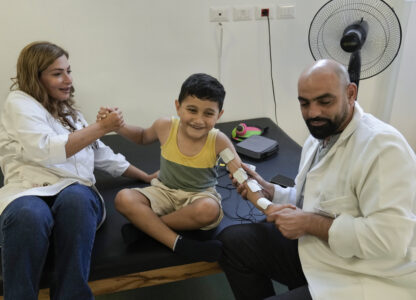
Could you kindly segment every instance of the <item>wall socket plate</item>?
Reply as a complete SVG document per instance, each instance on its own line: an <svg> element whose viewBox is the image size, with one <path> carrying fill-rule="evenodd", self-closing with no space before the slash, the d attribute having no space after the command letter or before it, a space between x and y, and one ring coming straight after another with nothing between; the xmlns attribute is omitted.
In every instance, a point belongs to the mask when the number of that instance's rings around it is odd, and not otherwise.
<svg viewBox="0 0 416 300"><path fill-rule="evenodd" d="M279 19L290 19L295 18L295 5L278 5L277 8L277 14L276 18Z"/></svg>
<svg viewBox="0 0 416 300"><path fill-rule="evenodd" d="M236 21L245 21L252 20L253 18L253 7L245 6L238 6L233 8L233 20Z"/></svg>
<svg viewBox="0 0 416 300"><path fill-rule="evenodd" d="M255 19L258 20L267 20L267 17L263 17L262 14L262 9L269 9L269 19L274 19L275 15L275 9L276 9L274 5L268 5L264 4L266 5L256 6L255 9Z"/></svg>
<svg viewBox="0 0 416 300"><path fill-rule="evenodd" d="M229 21L230 17L229 18L230 12L230 7L210 7L209 13L210 21L213 22L222 22Z"/></svg>

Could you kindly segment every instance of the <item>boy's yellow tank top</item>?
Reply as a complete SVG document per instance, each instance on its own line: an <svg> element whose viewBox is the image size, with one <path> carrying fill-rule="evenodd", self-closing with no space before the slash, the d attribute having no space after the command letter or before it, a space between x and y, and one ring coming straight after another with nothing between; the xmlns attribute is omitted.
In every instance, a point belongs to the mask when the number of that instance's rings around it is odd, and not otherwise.
<svg viewBox="0 0 416 300"><path fill-rule="evenodd" d="M177 145L177 136L179 125L179 118L172 116L172 123L168 139L161 147L160 169L159 180L169 188L186 190L187 191L202 191L217 184L217 173L215 168L217 159L215 148L215 143L218 130L214 128L209 132L204 146L199 153L193 156L187 156L181 153Z"/></svg>

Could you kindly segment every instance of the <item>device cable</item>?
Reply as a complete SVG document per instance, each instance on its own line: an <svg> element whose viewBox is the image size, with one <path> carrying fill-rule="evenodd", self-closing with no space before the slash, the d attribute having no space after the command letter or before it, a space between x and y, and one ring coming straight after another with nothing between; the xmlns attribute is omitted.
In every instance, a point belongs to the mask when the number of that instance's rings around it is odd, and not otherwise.
<svg viewBox="0 0 416 300"><path fill-rule="evenodd" d="M272 51L271 40L271 39L270 20L268 15L267 14L268 32L269 51L270 68L270 72L272 89L274 105L274 112L276 124L278 124L277 117L277 105L276 101L274 85L273 72Z"/></svg>
<svg viewBox="0 0 416 300"><path fill-rule="evenodd" d="M220 34L219 40L218 59L217 63L218 81L221 82L222 72L222 60L223 42L223 26L221 22L218 23L219 29L219 36Z"/></svg>
<svg viewBox="0 0 416 300"><path fill-rule="evenodd" d="M234 212L234 216L224 210L223 211L224 215L230 219L235 221L239 221L241 224L249 222L250 223L254 223L258 222L257 218L265 215L260 212L259 213L257 209L248 199L243 201L238 201ZM222 202L226 202L226 200L230 199L234 190L237 190L231 182L225 185L222 185L218 183L215 187L221 188L228 191L227 195L222 197ZM238 212L240 207L239 205L244 202L245 202L248 208L248 212L244 215L240 215ZM217 180L229 174L225 169L221 175L218 164L217 166L217 175L218 173Z"/></svg>

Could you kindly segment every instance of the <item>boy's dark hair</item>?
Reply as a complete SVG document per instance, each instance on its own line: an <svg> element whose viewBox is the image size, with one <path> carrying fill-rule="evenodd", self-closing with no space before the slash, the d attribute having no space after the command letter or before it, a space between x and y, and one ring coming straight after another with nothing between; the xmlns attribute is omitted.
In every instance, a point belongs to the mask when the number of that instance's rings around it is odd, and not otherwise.
<svg viewBox="0 0 416 300"><path fill-rule="evenodd" d="M188 96L193 96L198 98L202 100L206 100L213 101L218 103L219 108L220 112L222 109L225 96L225 91L223 85L215 78L209 75L202 73L197 73L190 76L186 79L182 85L180 93L177 101L181 104L184 99Z"/></svg>

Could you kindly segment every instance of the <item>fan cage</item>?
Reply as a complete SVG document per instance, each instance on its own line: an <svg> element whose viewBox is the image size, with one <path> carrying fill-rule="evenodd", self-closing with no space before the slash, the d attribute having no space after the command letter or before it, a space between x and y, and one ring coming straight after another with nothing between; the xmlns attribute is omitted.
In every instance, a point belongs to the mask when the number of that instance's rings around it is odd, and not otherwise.
<svg viewBox="0 0 416 300"><path fill-rule="evenodd" d="M324 4L316 14L311 23L309 30L309 48L315 60L326 58L332 59L348 67L350 57L351 53L346 52L341 48L340 43L344 30L348 26L363 19L367 22L369 28L367 38L361 50L361 68L360 79L364 79L372 77L378 74L384 70L390 65L397 55L400 48L402 33L399 20L395 12L387 3L382 0L332 0Z"/></svg>

